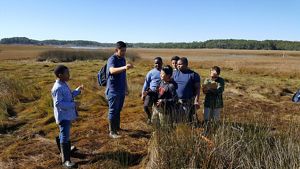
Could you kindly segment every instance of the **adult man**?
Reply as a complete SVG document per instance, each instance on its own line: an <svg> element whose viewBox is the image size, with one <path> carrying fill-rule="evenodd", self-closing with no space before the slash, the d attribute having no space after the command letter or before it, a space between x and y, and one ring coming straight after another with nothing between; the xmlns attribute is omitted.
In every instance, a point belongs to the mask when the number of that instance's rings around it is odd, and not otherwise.
<svg viewBox="0 0 300 169"><path fill-rule="evenodd" d="M198 120L196 114L195 110L200 108L199 102L200 92L200 78L199 74L195 72L188 68L188 59L185 57L183 57L178 60L177 65L178 70L173 74L174 81L177 83L178 87L176 91L178 96L179 100L180 107L179 114L177 114L177 122L186 122L191 123L196 121L193 120Z"/></svg>
<svg viewBox="0 0 300 169"><path fill-rule="evenodd" d="M156 57L154 60L154 68L147 73L143 87L142 92L142 99L144 102L144 111L147 115L148 119L146 123L151 124L151 120L152 114L150 110L154 103L157 97L156 91L158 86L160 82L160 70L161 72L163 62L161 57Z"/></svg>
<svg viewBox="0 0 300 169"><path fill-rule="evenodd" d="M106 90L106 97L108 101L109 109L108 117L109 121L109 136L112 138L118 138L121 136L117 133L120 129L120 113L122 109L125 97L125 94L128 94L128 91L126 75L126 70L133 68L133 64L126 64L125 56L126 52L126 43L120 41L116 43L116 46L115 53L108 59L107 64L107 72L108 74Z"/></svg>

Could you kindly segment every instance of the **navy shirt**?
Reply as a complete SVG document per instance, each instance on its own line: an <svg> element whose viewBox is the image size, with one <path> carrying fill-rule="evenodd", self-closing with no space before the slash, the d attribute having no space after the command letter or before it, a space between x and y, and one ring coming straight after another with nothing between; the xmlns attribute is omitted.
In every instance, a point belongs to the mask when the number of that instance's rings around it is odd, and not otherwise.
<svg viewBox="0 0 300 169"><path fill-rule="evenodd" d="M200 85L200 78L199 74L189 69L183 72L178 70L174 72L173 77L174 81L176 82L178 87L176 90L177 94L179 99L189 99L193 98L196 94L195 83L199 83Z"/></svg>
<svg viewBox="0 0 300 169"><path fill-rule="evenodd" d="M119 58L115 55L113 55L108 59L107 64L107 70L108 76L106 88L106 95L125 95L126 81L126 71L124 71L118 74L111 74L109 71L110 67L118 68L126 65L126 61L124 57Z"/></svg>

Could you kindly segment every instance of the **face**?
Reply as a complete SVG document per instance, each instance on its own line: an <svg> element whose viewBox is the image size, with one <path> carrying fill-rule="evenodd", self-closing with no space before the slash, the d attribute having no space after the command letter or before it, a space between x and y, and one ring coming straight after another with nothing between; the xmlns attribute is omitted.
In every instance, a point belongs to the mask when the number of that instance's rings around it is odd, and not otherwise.
<svg viewBox="0 0 300 169"><path fill-rule="evenodd" d="M176 69L177 69L177 61L176 60L172 60L171 63L173 68Z"/></svg>
<svg viewBox="0 0 300 169"><path fill-rule="evenodd" d="M210 76L213 78L217 78L219 76L217 72L217 71L212 69L210 72Z"/></svg>
<svg viewBox="0 0 300 169"><path fill-rule="evenodd" d="M185 64L180 60L177 61L177 66L178 70L182 71L187 69L187 65Z"/></svg>
<svg viewBox="0 0 300 169"><path fill-rule="evenodd" d="M154 67L160 70L162 67L162 62L160 60L156 59L154 61Z"/></svg>
<svg viewBox="0 0 300 169"><path fill-rule="evenodd" d="M166 74L164 71L161 71L160 76L161 80L162 80L166 82L170 81L171 77L170 79L171 76Z"/></svg>
<svg viewBox="0 0 300 169"><path fill-rule="evenodd" d="M124 57L126 53L126 48L117 49L119 48L115 49L116 55L120 57Z"/></svg>
<svg viewBox="0 0 300 169"><path fill-rule="evenodd" d="M63 74L59 74L59 78L63 81L69 81L70 77L69 71L70 70L66 69Z"/></svg>

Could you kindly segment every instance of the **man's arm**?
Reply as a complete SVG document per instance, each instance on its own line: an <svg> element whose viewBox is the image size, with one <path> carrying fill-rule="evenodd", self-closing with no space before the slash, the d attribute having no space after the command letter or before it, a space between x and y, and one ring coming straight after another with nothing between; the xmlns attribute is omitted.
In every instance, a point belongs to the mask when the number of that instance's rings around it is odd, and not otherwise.
<svg viewBox="0 0 300 169"><path fill-rule="evenodd" d="M200 107L200 105L199 101L200 97L201 83L200 85L201 81L199 74L195 73L194 74L194 83L195 97L194 104L196 109L199 109Z"/></svg>
<svg viewBox="0 0 300 169"><path fill-rule="evenodd" d="M195 91L196 93L194 103L194 105L198 105L199 107L200 103L199 105L200 93L200 82L198 82L194 84Z"/></svg>
<svg viewBox="0 0 300 169"><path fill-rule="evenodd" d="M112 66L112 67L109 68L110 75L111 73L112 75L121 73L131 68L133 68L133 65L132 64L128 64L126 65L121 67L117 67L117 68Z"/></svg>

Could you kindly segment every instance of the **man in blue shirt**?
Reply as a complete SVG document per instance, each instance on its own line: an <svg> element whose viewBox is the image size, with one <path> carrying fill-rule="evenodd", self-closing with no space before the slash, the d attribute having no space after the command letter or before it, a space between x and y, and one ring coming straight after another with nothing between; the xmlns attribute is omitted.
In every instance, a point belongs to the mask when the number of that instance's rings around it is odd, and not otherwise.
<svg viewBox="0 0 300 169"><path fill-rule="evenodd" d="M178 87L176 91L179 99L180 108L179 112L177 116L177 122L186 122L190 123L194 122L198 122L197 116L196 115L195 110L200 108L199 100L200 94L200 78L199 74L193 71L188 68L188 62L187 58L183 57L178 60L177 65L178 70L173 73L173 77L175 82L177 83Z"/></svg>
<svg viewBox="0 0 300 169"><path fill-rule="evenodd" d="M55 68L54 72L57 78L56 82L55 82L51 91L52 99L53 99L54 113L55 120L59 127L60 132L58 141L60 145L59 150L61 151L62 161L63 166L68 168L72 168L75 164L71 162L70 158L71 154L71 143L69 138L70 136L71 121L75 120L78 115L76 109L76 103L74 102L74 98L81 93L82 85L73 91L69 89L67 82L70 78L69 69L63 65L59 65Z"/></svg>
<svg viewBox="0 0 300 169"><path fill-rule="evenodd" d="M147 73L143 87L142 92L142 99L144 102L144 112L147 114L148 118L147 123L150 124L151 124L151 120L152 114L149 108L151 109L156 98L156 91L161 79L160 76L160 70L161 72L163 62L161 57L156 57L154 60L154 68Z"/></svg>
<svg viewBox="0 0 300 169"><path fill-rule="evenodd" d="M128 94L128 91L126 75L126 70L133 68L133 64L126 64L125 56L126 52L126 43L120 41L116 43L116 47L115 52L108 60L107 63L107 72L108 74L106 90L106 97L108 101L109 109L108 117L109 121L109 136L112 138L120 138L120 135L117 133L120 129L120 113L122 109L125 97L125 94Z"/></svg>

